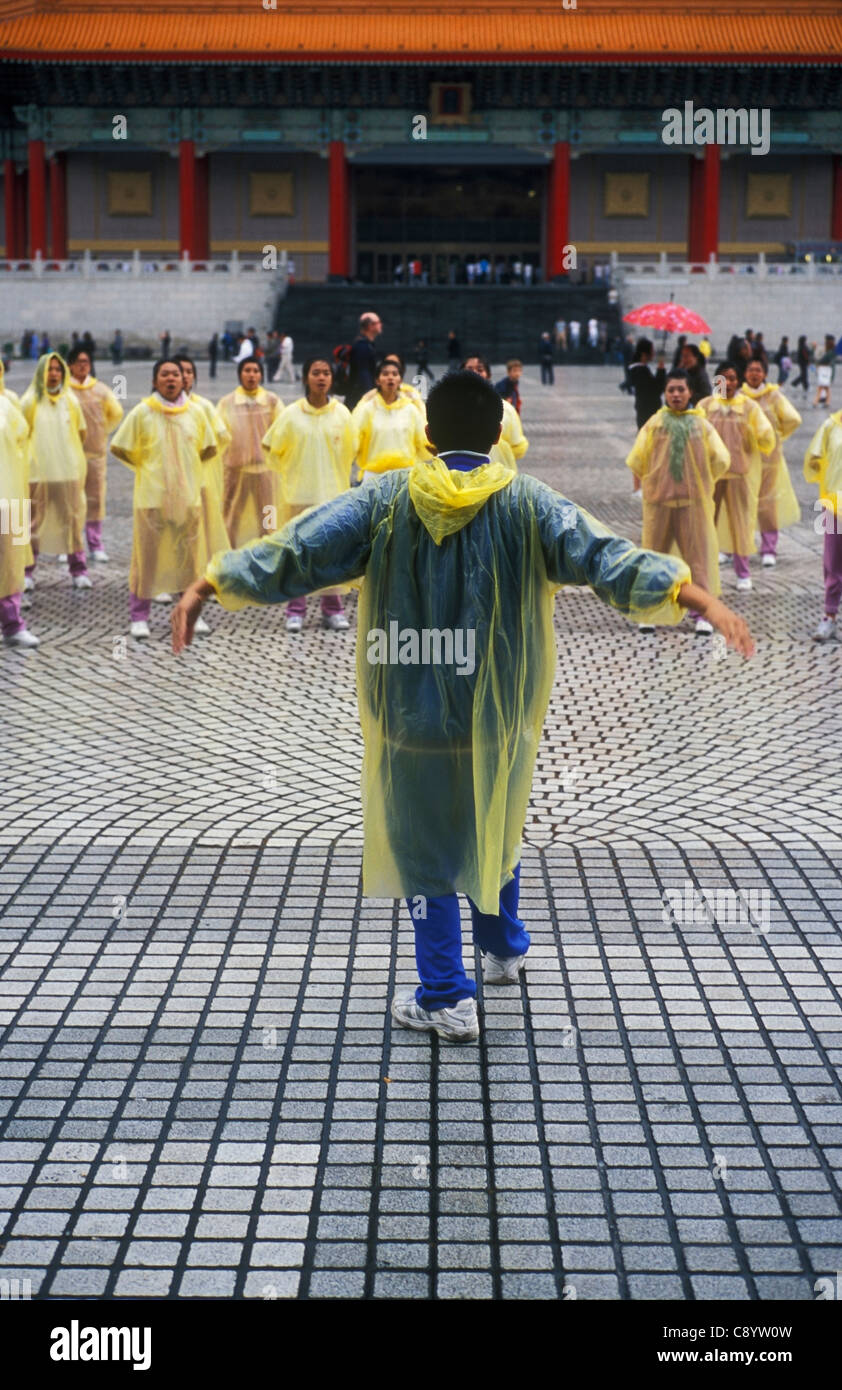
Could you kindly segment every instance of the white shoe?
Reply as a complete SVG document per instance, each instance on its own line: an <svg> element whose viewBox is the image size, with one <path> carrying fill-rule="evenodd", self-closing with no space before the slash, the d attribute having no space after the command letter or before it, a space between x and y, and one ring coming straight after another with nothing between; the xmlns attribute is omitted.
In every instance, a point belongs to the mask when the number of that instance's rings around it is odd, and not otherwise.
<svg viewBox="0 0 842 1390"><path fill-rule="evenodd" d="M106 552L102 548L91 551L91 559L96 562L101 563L108 563L109 558Z"/></svg>
<svg viewBox="0 0 842 1390"><path fill-rule="evenodd" d="M524 965L526 958L525 954L508 957L500 957L486 951L482 956L483 979L485 985L516 985L519 981L519 975Z"/></svg>
<svg viewBox="0 0 842 1390"><path fill-rule="evenodd" d="M776 556L768 553L762 556L761 561L762 567L769 568L776 566Z"/></svg>
<svg viewBox="0 0 842 1390"><path fill-rule="evenodd" d="M414 990L405 996L394 996L391 1007L391 1016L400 1026L417 1031L435 1032L443 1039L456 1042L475 1042L479 1036L479 1023L474 999L466 998L459 1001L453 1006L430 1011L423 1010L418 1004Z"/></svg>
<svg viewBox="0 0 842 1390"><path fill-rule="evenodd" d="M57 557L58 563L63 564L68 564L68 556L65 552Z"/></svg>
<svg viewBox="0 0 842 1390"><path fill-rule="evenodd" d="M722 565L730 562L732 557L730 553L720 551L718 557L719 564Z"/></svg>
<svg viewBox="0 0 842 1390"><path fill-rule="evenodd" d="M24 577L23 592L32 592L36 586L34 580L31 576L27 575Z"/></svg>
<svg viewBox="0 0 842 1390"><path fill-rule="evenodd" d="M211 630L206 621L199 615L194 625L194 634L204 635L208 634Z"/></svg>
<svg viewBox="0 0 842 1390"><path fill-rule="evenodd" d="M645 634L654 633L656 629L655 624L638 624L638 631Z"/></svg>
<svg viewBox="0 0 842 1390"><path fill-rule="evenodd" d="M92 589L92 582L89 576L83 573L75 576L73 579L73 587L78 590Z"/></svg>
<svg viewBox="0 0 842 1390"><path fill-rule="evenodd" d="M707 636L712 634L714 629L712 625L708 620L702 619L697 619L695 626L696 635L702 635Z"/></svg>
<svg viewBox="0 0 842 1390"><path fill-rule="evenodd" d="M132 622L130 628L130 635L137 640L150 638L150 630L147 622L143 620Z"/></svg>
<svg viewBox="0 0 842 1390"><path fill-rule="evenodd" d="M326 615L324 619L324 625L331 630L347 630L350 624L344 614L339 613Z"/></svg>
<svg viewBox="0 0 842 1390"><path fill-rule="evenodd" d="M303 620L301 616L297 615L293 615L286 618L286 630L289 632L299 632L302 630Z"/></svg>
<svg viewBox="0 0 842 1390"><path fill-rule="evenodd" d="M837 635L836 630L836 622L834 617L825 616L820 622L813 636L813 640L820 642L824 642L835 639Z"/></svg>
<svg viewBox="0 0 842 1390"><path fill-rule="evenodd" d="M752 581L750 577L742 577L736 579L736 589L742 592L746 592L752 590Z"/></svg>
<svg viewBox="0 0 842 1390"><path fill-rule="evenodd" d="M172 603L172 595L166 592L161 592L153 597L152 601L161 604L167 604Z"/></svg>
<svg viewBox="0 0 842 1390"><path fill-rule="evenodd" d="M6 646L22 649L26 649L37 648L40 644L39 639L27 629L25 628L12 635L4 637L4 642Z"/></svg>

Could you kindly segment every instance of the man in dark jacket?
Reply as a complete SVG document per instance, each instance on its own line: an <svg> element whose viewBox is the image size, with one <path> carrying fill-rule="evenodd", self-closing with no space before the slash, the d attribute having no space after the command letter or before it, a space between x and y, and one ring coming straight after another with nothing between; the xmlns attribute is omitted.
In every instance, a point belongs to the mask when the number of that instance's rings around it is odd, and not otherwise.
<svg viewBox="0 0 842 1390"><path fill-rule="evenodd" d="M654 348L652 341L645 337L638 340L634 354L634 359L628 369L628 381L635 400L636 422L639 430L662 405L662 395L666 382L666 371L663 361L659 362L657 369L653 366Z"/></svg>
<svg viewBox="0 0 842 1390"><path fill-rule="evenodd" d="M375 312L366 312L360 318L358 335L351 347L349 367L349 386L344 398L346 407L351 411L363 396L375 386L374 374L376 359L374 341L382 332L382 322Z"/></svg>

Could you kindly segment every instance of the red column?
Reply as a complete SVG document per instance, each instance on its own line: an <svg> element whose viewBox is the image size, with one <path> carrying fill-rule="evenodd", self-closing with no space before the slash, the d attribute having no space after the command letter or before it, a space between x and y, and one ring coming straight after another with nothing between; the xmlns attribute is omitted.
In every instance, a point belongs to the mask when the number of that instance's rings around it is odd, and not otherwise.
<svg viewBox="0 0 842 1390"><path fill-rule="evenodd" d="M41 256L46 256L48 251L47 242L46 174L45 146L43 140L36 139L28 141L29 190L29 224L30 242L29 253L33 258L40 250Z"/></svg>
<svg viewBox="0 0 842 1390"><path fill-rule="evenodd" d="M14 161L8 158L4 160L3 173L5 253L7 259L16 259L18 254L17 247L17 219L16 215L17 193L17 178Z"/></svg>
<svg viewBox="0 0 842 1390"><path fill-rule="evenodd" d="M190 140L181 140L179 148L179 176L180 180L179 213L180 218L179 225L180 253L182 257L186 251L191 260L196 259L196 170L197 162L194 142Z"/></svg>
<svg viewBox="0 0 842 1390"><path fill-rule="evenodd" d="M547 256L546 279L551 280L567 274L564 264L564 247L569 244L570 186L570 142L560 141L554 144L552 165L550 169L547 212Z"/></svg>
<svg viewBox="0 0 842 1390"><path fill-rule="evenodd" d="M350 239L349 184L348 168L343 140L332 140L329 145L329 255L328 276L348 277L350 273Z"/></svg>
<svg viewBox="0 0 842 1390"><path fill-rule="evenodd" d="M50 161L50 208L51 230L51 256L61 261L67 259L67 214L66 191L66 163L64 154L57 154Z"/></svg>
<svg viewBox="0 0 842 1390"><path fill-rule="evenodd" d="M195 169L195 181L196 197L194 221L195 260L208 260L210 255L209 236L209 155L196 158Z"/></svg>
<svg viewBox="0 0 842 1390"><path fill-rule="evenodd" d="M835 241L842 241L842 155L835 155L833 162L833 180L831 226L831 239Z"/></svg>
<svg viewBox="0 0 842 1390"><path fill-rule="evenodd" d="M720 181L720 162L721 148L716 145L707 145L705 149L701 179L702 215L701 252L700 259L707 263L712 255L714 260L718 259L719 241Z"/></svg>

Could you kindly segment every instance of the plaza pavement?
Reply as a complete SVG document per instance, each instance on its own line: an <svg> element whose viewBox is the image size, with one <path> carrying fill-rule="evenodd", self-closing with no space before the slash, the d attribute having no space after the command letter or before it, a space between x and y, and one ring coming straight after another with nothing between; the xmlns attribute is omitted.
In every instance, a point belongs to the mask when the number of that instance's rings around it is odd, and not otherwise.
<svg viewBox="0 0 842 1390"><path fill-rule="evenodd" d="M149 643L126 640L131 477L109 462L108 565L94 569L94 590L76 594L55 560L42 563L29 619L43 644L31 655L0 649L0 892L3 953L0 1054L0 1277L41 1298L809 1299L842 1262L840 1076L840 647L809 640L822 608L820 542L800 460L821 412L811 410L786 449L806 520L782 539L777 570L754 568L754 592L737 595L729 572L723 596L751 621L759 651L749 664L683 626L646 637L583 590L556 599L557 671L525 834L522 908L534 941L521 989L481 992L482 1043L460 1049L393 1028L387 1010L394 988L414 980L412 933L405 908L361 897L360 741L353 681L355 609L348 634L322 631L313 602L301 636L287 637L281 610L206 611L213 632L176 661L170 654L167 610L154 609ZM636 540L641 516L623 460L634 434L632 408L612 367L558 370L554 389L526 370L523 421L532 445L523 465ZM148 389L148 365L125 367L131 405ZM230 366L209 384L203 363L199 387L215 397L234 385ZM14 364L8 384L21 391L28 375Z"/></svg>

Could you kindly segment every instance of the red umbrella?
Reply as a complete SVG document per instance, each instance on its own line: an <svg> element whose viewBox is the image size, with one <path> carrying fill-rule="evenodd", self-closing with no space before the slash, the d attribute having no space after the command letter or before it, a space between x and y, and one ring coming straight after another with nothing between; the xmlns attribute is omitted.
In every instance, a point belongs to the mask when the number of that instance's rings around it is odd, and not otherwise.
<svg viewBox="0 0 842 1390"><path fill-rule="evenodd" d="M645 326L668 333L709 333L711 329L701 317L685 307L672 302L660 303L648 304L625 315L624 321L641 326Z"/></svg>

